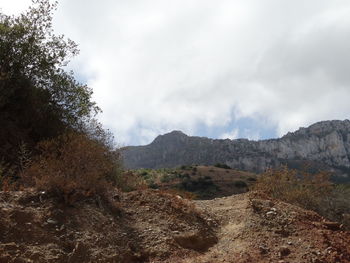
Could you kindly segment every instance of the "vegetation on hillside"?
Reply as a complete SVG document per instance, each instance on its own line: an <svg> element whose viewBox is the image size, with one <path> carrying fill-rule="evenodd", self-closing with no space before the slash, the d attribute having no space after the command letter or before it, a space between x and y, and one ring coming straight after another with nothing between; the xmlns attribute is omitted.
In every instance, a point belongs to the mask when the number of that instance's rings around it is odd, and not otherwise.
<svg viewBox="0 0 350 263"><path fill-rule="evenodd" d="M48 0L35 0L29 10L18 16L10 16L0 13L0 185L3 190L8 190L14 187L33 187L59 195L67 204L79 196L100 196L106 193L114 186L124 191L148 188L170 190L183 196L207 199L246 191L255 183L254 189L275 198L313 210L332 220L340 221L350 227L350 186L332 184L324 173L309 174L286 169L268 171L257 179L255 175L236 171L227 165L218 163L214 167L196 166L183 166L177 169L143 169L121 173L120 155L114 150L113 136L100 125L94 118L100 110L92 99L92 90L75 79L73 73L64 70L70 58L78 54L77 44L63 36L55 35L52 28L52 14L57 6Z"/></svg>
<svg viewBox="0 0 350 263"><path fill-rule="evenodd" d="M113 137L109 132L104 130L94 117L100 110L91 98L92 92L91 88L77 81L72 72L66 72L65 67L71 58L78 54L77 44L61 35L55 35L52 28L52 15L57 5L47 0L34 0L32 6L25 12L18 16L10 16L0 13L0 166L0 184L3 189L8 189L20 182L25 186L32 186L65 194L80 190L90 194L95 192L107 182L116 183L116 177L119 171L119 155L115 153L113 145ZM23 180L19 181L20 176Z"/></svg>
<svg viewBox="0 0 350 263"><path fill-rule="evenodd" d="M202 199L209 199L217 197L224 196L246 192L251 184L256 181L256 176L251 173L247 173L231 169L220 168L213 166L184 165L178 168L148 169L140 169L127 172L136 184L137 181L137 187L134 183L135 188L146 187L163 190L170 190L182 196L191 196L191 198Z"/></svg>
<svg viewBox="0 0 350 263"><path fill-rule="evenodd" d="M269 196L289 203L298 205L306 209L312 210L331 220L343 223L348 228L350 228L350 185L342 184L335 184L329 181L329 174L320 172L315 174L312 174L295 170L291 170L284 166L283 168L275 170L270 170L260 176L253 188L255 190L261 193L267 194Z"/></svg>

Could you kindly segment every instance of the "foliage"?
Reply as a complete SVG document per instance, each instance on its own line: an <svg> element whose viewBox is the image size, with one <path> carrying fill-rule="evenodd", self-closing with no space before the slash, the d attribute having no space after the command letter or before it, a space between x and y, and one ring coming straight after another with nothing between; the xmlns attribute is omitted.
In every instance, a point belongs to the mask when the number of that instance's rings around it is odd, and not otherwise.
<svg viewBox="0 0 350 263"><path fill-rule="evenodd" d="M15 186L12 181L13 181L14 170L13 169L9 164L3 161L0 161L0 189L1 191L5 191L12 190Z"/></svg>
<svg viewBox="0 0 350 263"><path fill-rule="evenodd" d="M259 177L253 188L254 190L268 195L274 198L290 203L295 204L307 209L313 210L317 212L328 219L344 223L350 229L350 222L346 222L347 215L350 215L350 187L343 185L335 185L329 181L329 175L323 172L312 174L289 169L284 167L276 170L270 170Z"/></svg>
<svg viewBox="0 0 350 263"><path fill-rule="evenodd" d="M231 169L231 167L225 164L222 163L218 163L214 165L216 167L226 169Z"/></svg>
<svg viewBox="0 0 350 263"><path fill-rule="evenodd" d="M95 140L88 138L85 134L77 133L67 133L56 138L44 141L38 144L38 151L41 153L33 160L31 164L21 175L24 185L29 186L34 186L40 190L44 190L64 198L65 203L71 203L76 196L92 196L104 194L108 189L109 185L117 184L118 168L118 160L119 156L115 153L110 151L108 147Z"/></svg>
<svg viewBox="0 0 350 263"><path fill-rule="evenodd" d="M248 186L246 182L242 180L238 180L234 182L234 186L238 188L247 188Z"/></svg>
<svg viewBox="0 0 350 263"><path fill-rule="evenodd" d="M198 197L202 198L206 198L217 192L219 190L212 180L212 179L213 178L205 176L207 177L200 177L196 179L189 178L184 180L178 185L178 189L188 192L192 192L193 193Z"/></svg>
<svg viewBox="0 0 350 263"><path fill-rule="evenodd" d="M120 172L116 178L116 186L123 191L126 192L143 189L147 188L148 186L145 180L139 174L129 171L127 172L121 173Z"/></svg>
<svg viewBox="0 0 350 263"><path fill-rule="evenodd" d="M53 138L70 130L80 130L85 122L98 112L99 108L91 100L92 90L86 86L76 81L72 73L68 73L64 69L70 58L78 54L77 45L72 41L61 36L56 36L52 29L52 14L57 4L51 4L49 0L35 0L29 10L17 17L10 16L0 13L0 127L0 155L12 165L20 165L17 154L21 144L26 144L30 150L38 142L46 139Z"/></svg>
<svg viewBox="0 0 350 263"><path fill-rule="evenodd" d="M247 181L253 182L257 181L257 178L255 177L249 177L248 176Z"/></svg>

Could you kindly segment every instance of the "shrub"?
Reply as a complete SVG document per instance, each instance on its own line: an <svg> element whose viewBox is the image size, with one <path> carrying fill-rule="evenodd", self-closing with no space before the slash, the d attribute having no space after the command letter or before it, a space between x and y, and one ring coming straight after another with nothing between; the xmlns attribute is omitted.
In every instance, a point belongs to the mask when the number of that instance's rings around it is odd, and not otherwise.
<svg viewBox="0 0 350 263"><path fill-rule="evenodd" d="M189 179L190 177L191 176L187 173L183 173L185 174L179 174L179 178L182 179Z"/></svg>
<svg viewBox="0 0 350 263"><path fill-rule="evenodd" d="M68 130L77 129L87 118L91 117L100 110L92 100L92 90L85 85L78 82L72 73L66 71L65 67L71 58L79 53L77 45L72 41L54 33L52 26L53 11L55 10L56 4L49 0L35 0L28 10L17 16L11 16L4 14L0 11L0 95L0 109L1 113L0 124L0 156L19 171L17 155L19 150L19 142L25 142L30 150L40 141L60 135Z"/></svg>
<svg viewBox="0 0 350 263"><path fill-rule="evenodd" d="M248 187L247 183L245 181L241 180L238 180L234 182L234 186L238 188L244 188Z"/></svg>
<svg viewBox="0 0 350 263"><path fill-rule="evenodd" d="M15 172L14 168L9 164L3 161L0 161L0 190L3 191L7 191L12 190L17 187L16 186L13 181L14 181L15 175L14 177Z"/></svg>
<svg viewBox="0 0 350 263"><path fill-rule="evenodd" d="M187 167L189 166L183 165L179 168L182 170L188 170L189 168Z"/></svg>
<svg viewBox="0 0 350 263"><path fill-rule="evenodd" d="M266 194L271 197L309 209L317 212L330 220L341 222L348 228L350 228L350 224L346 221L347 214L350 214L350 187L343 185L334 185L329 180L329 174L321 172L316 174L302 173L295 170L290 170L285 167L281 168L281 169L268 171L258 178L253 188L258 192Z"/></svg>
<svg viewBox="0 0 350 263"><path fill-rule="evenodd" d="M170 176L168 175L164 175L160 178L160 182L162 183L166 183L170 182Z"/></svg>
<svg viewBox="0 0 350 263"><path fill-rule="evenodd" d="M151 182L147 185L149 185L149 188L154 189L158 189L159 187L159 185L154 182Z"/></svg>
<svg viewBox="0 0 350 263"><path fill-rule="evenodd" d="M118 173L116 177L116 186L121 190L125 192L128 192L141 189L147 188L147 184L144 178L140 175L139 174L129 171L122 173ZM152 184L152 183L153 182L149 183Z"/></svg>
<svg viewBox="0 0 350 263"><path fill-rule="evenodd" d="M225 164L222 163L218 163L214 165L216 167L226 169L231 169L231 167Z"/></svg>
<svg viewBox="0 0 350 263"><path fill-rule="evenodd" d="M255 177L248 177L247 180L251 182L253 182L257 181L257 178Z"/></svg>
<svg viewBox="0 0 350 263"><path fill-rule="evenodd" d="M147 176L148 174L148 172L147 171L143 171L141 174L141 176Z"/></svg>
<svg viewBox="0 0 350 263"><path fill-rule="evenodd" d="M301 206L308 209L318 209L320 198L331 193L331 184L328 180L328 175L324 173L316 174L315 175L304 173L300 174L295 170L291 170L285 167L275 170L269 170L259 178L253 188L258 191L263 192L274 198L280 199L287 202L300 205Z"/></svg>
<svg viewBox="0 0 350 263"><path fill-rule="evenodd" d="M30 166L21 174L22 181L24 185L33 186L40 190L44 190L55 194L63 198L65 202L69 204L76 196L88 196L103 195L108 190L109 186L116 183L119 166L118 160L119 156L114 152L111 152L107 146L88 138L86 135L77 133L68 133L53 139L44 141L38 144L38 150L40 153L32 162Z"/></svg>

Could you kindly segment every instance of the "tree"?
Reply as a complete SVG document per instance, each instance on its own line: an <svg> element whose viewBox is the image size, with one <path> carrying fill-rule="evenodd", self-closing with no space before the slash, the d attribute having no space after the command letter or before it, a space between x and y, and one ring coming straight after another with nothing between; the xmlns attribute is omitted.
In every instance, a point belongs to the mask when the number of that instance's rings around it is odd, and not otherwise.
<svg viewBox="0 0 350 263"><path fill-rule="evenodd" d="M52 14L56 7L57 3L51 4L49 0L33 0L33 5L24 13L16 17L0 13L0 153L0 159L12 164L16 164L19 145L25 143L30 147L43 140L52 138L70 130L80 131L85 123L95 115L99 110L95 103L91 100L92 90L88 87L76 81L72 72L66 72L64 68L72 57L78 54L77 45L69 39L65 39L63 35L55 35L52 28Z"/></svg>

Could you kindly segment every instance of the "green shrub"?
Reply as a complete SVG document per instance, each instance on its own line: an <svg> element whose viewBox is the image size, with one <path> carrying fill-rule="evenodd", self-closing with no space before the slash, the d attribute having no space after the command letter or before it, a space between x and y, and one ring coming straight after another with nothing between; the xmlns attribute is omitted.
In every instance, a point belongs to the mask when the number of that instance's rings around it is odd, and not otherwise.
<svg viewBox="0 0 350 263"><path fill-rule="evenodd" d="M216 167L226 169L231 169L231 167L225 164L222 163L218 163L214 165Z"/></svg>
<svg viewBox="0 0 350 263"><path fill-rule="evenodd" d="M253 182L257 181L257 178L255 177L248 177L247 180L251 182Z"/></svg>
<svg viewBox="0 0 350 263"><path fill-rule="evenodd" d="M165 174L162 178L161 176L160 182L161 180L161 183L168 183L170 181L170 177L166 175Z"/></svg>
<svg viewBox="0 0 350 263"><path fill-rule="evenodd" d="M234 182L234 186L238 188L244 188L248 187L247 183L245 181L241 180L238 180Z"/></svg>
<svg viewBox="0 0 350 263"><path fill-rule="evenodd" d="M141 174L141 176L147 176L148 174L148 172L147 171L143 171Z"/></svg>

